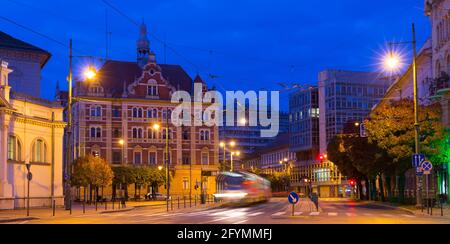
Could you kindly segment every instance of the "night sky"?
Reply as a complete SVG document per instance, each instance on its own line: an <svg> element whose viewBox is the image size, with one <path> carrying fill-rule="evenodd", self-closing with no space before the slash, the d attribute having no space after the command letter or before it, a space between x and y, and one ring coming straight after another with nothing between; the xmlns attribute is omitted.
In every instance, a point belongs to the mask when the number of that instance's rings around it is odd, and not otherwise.
<svg viewBox="0 0 450 244"><path fill-rule="evenodd" d="M430 34L429 20L424 14L423 0L323 0L288 0L272 1L250 0L233 1L215 0L112 0L108 1L131 19L126 18L100 0L38 0L2 0L0 15L63 43L68 43L71 37L74 41L75 55L88 55L106 57L106 18L111 34L110 59L134 61L136 57L136 41L138 37L138 24L144 19L150 33L151 48L157 55L158 63L181 64L193 77L198 71L210 85L214 85L220 90L253 90L257 89L278 90L285 89L276 83L316 84L319 71L328 68L377 71L377 53L383 49L386 41L405 41L411 39L411 23L415 21L420 47ZM66 47L1 19L0 30L47 50L54 55L43 71L43 88L41 92L44 98L52 99L57 80L66 89L65 77L68 71L68 51ZM78 67L90 61L86 59L78 58L74 64ZM287 110L287 92L283 92L283 110ZM167 41L166 53L161 40ZM212 80L208 74L219 77Z"/></svg>

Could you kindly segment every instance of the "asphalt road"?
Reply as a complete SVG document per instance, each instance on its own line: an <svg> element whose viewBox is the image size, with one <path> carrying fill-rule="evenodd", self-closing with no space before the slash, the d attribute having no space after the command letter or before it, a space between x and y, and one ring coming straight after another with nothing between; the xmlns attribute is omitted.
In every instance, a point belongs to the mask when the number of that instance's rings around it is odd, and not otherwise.
<svg viewBox="0 0 450 244"><path fill-rule="evenodd" d="M37 224L41 223L50 224L420 224L450 224L450 217L430 216L420 216L414 215L404 210L387 207L369 203L359 203L348 201L321 201L321 212L314 212L314 210L302 212L296 210L293 217L291 208L286 199L273 199L267 203L243 207L225 207L209 209L182 209L167 213L164 207L153 207L139 208L128 212L99 214L91 214L69 217L52 218L21 222L20 224Z"/></svg>

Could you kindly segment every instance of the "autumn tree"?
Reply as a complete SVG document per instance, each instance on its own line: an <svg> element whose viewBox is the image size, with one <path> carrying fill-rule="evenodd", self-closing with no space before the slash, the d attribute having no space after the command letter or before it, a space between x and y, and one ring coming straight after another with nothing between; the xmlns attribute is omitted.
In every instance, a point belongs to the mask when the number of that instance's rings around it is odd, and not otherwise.
<svg viewBox="0 0 450 244"><path fill-rule="evenodd" d="M390 180L392 176L396 176L400 177L400 184L404 185L404 176L406 171L411 168L411 157L415 151L414 102L408 99L395 101L381 105L371 114L370 119L366 121L366 125L369 142L377 144L379 148L385 150L390 158L392 158L391 162L386 162L385 168L391 171L385 175L389 195L391 195ZM442 139L443 131L441 124L440 106L437 104L427 106L420 106L419 112L420 138L421 152L430 157L439 152L434 143Z"/></svg>
<svg viewBox="0 0 450 244"><path fill-rule="evenodd" d="M105 160L101 158L89 155L87 156L81 157L76 160L73 165L73 172L71 178L71 185L79 187L90 187L91 191L91 199L92 197L92 190L95 189L96 200L98 197L98 187L105 187L111 185L114 174L109 164Z"/></svg>

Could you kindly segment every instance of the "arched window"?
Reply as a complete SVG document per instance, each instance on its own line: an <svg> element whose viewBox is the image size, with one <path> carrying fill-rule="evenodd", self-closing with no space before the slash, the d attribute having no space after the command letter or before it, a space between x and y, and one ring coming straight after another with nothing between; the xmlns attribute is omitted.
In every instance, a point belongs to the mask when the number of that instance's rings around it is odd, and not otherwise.
<svg viewBox="0 0 450 244"><path fill-rule="evenodd" d="M142 139L143 137L143 129L141 128L133 128L132 131L132 138L135 139Z"/></svg>
<svg viewBox="0 0 450 244"><path fill-rule="evenodd" d="M206 148L205 147L202 151L201 156L201 164L204 165L209 165L209 150Z"/></svg>
<svg viewBox="0 0 450 244"><path fill-rule="evenodd" d="M98 84L91 86L89 89L90 93L94 94L98 94L99 95L104 93L104 89L99 85Z"/></svg>
<svg viewBox="0 0 450 244"><path fill-rule="evenodd" d="M8 160L17 161L22 161L22 146L20 142L16 136L12 135L11 134L8 138L8 143L7 148L8 146L7 152L7 156Z"/></svg>
<svg viewBox="0 0 450 244"><path fill-rule="evenodd" d="M157 139L157 133L153 128L149 128L148 127L147 132L148 139L153 139L151 140Z"/></svg>
<svg viewBox="0 0 450 244"><path fill-rule="evenodd" d="M133 163L136 165L141 165L142 163L142 148L138 147L136 147L133 152Z"/></svg>
<svg viewBox="0 0 450 244"><path fill-rule="evenodd" d="M168 132L168 138L170 141L173 137L172 133L172 129L169 129L167 132L166 130L165 128L161 130L160 134L162 135L159 137L165 140L166 139L166 135Z"/></svg>
<svg viewBox="0 0 450 244"><path fill-rule="evenodd" d="M91 109L91 117L101 117L102 115L102 107L100 106L92 106Z"/></svg>
<svg viewBox="0 0 450 244"><path fill-rule="evenodd" d="M37 139L34 143L32 147L32 162L39 163L46 163L47 161L47 156L46 158L47 152L47 147L45 143L42 139Z"/></svg>
<svg viewBox="0 0 450 244"><path fill-rule="evenodd" d="M102 131L101 127L91 127L90 132L90 137L93 138L101 138L102 136Z"/></svg>
<svg viewBox="0 0 450 244"><path fill-rule="evenodd" d="M143 109L141 108L133 108L132 111L133 118L143 118Z"/></svg>
<svg viewBox="0 0 450 244"><path fill-rule="evenodd" d="M201 130L200 133L200 140L203 141L209 141L210 139L210 134L209 130Z"/></svg>

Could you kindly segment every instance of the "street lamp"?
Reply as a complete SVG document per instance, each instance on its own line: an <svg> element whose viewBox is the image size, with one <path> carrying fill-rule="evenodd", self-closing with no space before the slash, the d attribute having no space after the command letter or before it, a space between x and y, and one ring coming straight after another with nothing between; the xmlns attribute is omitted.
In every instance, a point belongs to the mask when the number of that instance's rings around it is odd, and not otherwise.
<svg viewBox="0 0 450 244"><path fill-rule="evenodd" d="M33 177L31 171L31 164L29 163L26 164L27 172L27 216L30 216L30 183Z"/></svg>
<svg viewBox="0 0 450 244"><path fill-rule="evenodd" d="M420 155L420 135L419 112L419 101L417 71L417 53L416 44L417 46L415 26L413 22L412 27L412 41L408 42L389 43L390 47L390 51L389 55L385 57L384 62L385 69L391 71L395 71L401 69L401 60L400 55L392 51L392 45L412 44L413 48L413 79L414 101L414 114L415 138L415 153ZM421 195L421 189L422 181L421 177L417 176L416 181L416 207L420 207L422 202Z"/></svg>
<svg viewBox="0 0 450 244"><path fill-rule="evenodd" d="M121 164L124 165L125 163L125 159L124 161L125 157L125 152L124 148L125 142L122 138L120 141L119 139L119 144L121 145L122 149L122 160Z"/></svg>
<svg viewBox="0 0 450 244"><path fill-rule="evenodd" d="M219 143L221 144L219 144L222 149L223 147L223 167L225 167L226 163L226 151L228 150L227 147L227 143L223 141L221 142ZM236 142L233 140L228 143L230 148L230 149L235 147L236 146ZM231 170L232 172L232 167Z"/></svg>
<svg viewBox="0 0 450 244"><path fill-rule="evenodd" d="M240 152L238 151L234 151L232 152L231 153L231 163L230 168L231 168L230 172L233 172L233 156L240 156Z"/></svg>
<svg viewBox="0 0 450 244"><path fill-rule="evenodd" d="M167 107L166 112L166 119L165 138L165 156L166 178L166 201L167 213L169 210L170 188L170 183L169 164L169 155L170 157L169 150L169 110ZM156 131L160 130L162 125L158 124L154 124L152 128Z"/></svg>
<svg viewBox="0 0 450 244"><path fill-rule="evenodd" d="M72 170L71 166L72 162L73 150L71 143L72 143L72 127L73 121L72 114L73 98L74 100L73 93L73 58L76 56L73 56L73 44L72 39L70 39L69 50L69 64L68 87L68 94L67 109L68 123L66 143L67 144L66 149L66 154L65 177L64 175L65 181L65 188L64 201L65 209L70 211L71 205L71 187L69 183L70 181ZM92 66L88 66L83 74L85 79L89 80L93 79L96 75L96 70Z"/></svg>

